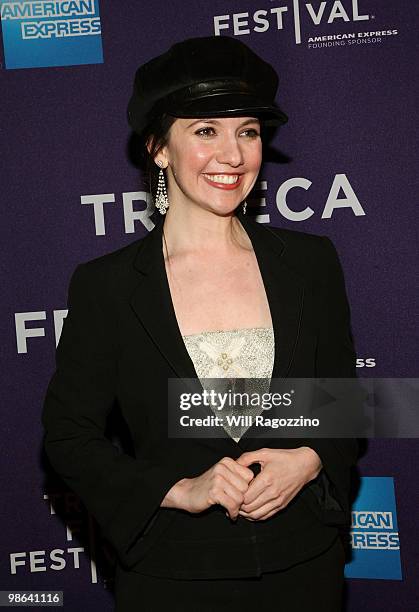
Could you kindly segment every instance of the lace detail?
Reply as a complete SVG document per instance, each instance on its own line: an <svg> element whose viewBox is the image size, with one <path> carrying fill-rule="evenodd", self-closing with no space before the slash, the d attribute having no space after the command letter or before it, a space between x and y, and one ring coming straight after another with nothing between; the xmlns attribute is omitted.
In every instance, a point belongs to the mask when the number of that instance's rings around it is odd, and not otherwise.
<svg viewBox="0 0 419 612"><path fill-rule="evenodd" d="M253 393L263 393L269 390L273 367L275 351L273 328L254 327L229 330L210 331L182 336L198 376L205 389L205 378L212 379L216 378L225 379L246 379L240 387L240 392ZM229 415L254 416L262 413L260 406L249 406L233 407L229 410L223 409L224 422L223 426L227 433L237 442L249 427L242 425L228 425L225 418ZM215 406L211 406L213 412L219 416ZM226 388L230 383L226 380Z"/></svg>

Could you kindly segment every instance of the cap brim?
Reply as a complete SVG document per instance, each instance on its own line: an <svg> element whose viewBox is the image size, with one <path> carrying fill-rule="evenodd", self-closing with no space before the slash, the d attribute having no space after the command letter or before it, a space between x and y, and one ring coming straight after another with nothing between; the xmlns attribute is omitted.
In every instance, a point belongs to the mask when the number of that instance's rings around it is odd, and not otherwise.
<svg viewBox="0 0 419 612"><path fill-rule="evenodd" d="M268 125L279 125L284 124L288 121L288 117L282 110L275 106L261 104L261 100L252 95L234 93L232 94L222 93L224 94L211 94L196 98L191 100L190 98L185 102L166 108L166 112L176 117L185 118L193 117L202 118L218 117L239 116L254 116L263 119Z"/></svg>

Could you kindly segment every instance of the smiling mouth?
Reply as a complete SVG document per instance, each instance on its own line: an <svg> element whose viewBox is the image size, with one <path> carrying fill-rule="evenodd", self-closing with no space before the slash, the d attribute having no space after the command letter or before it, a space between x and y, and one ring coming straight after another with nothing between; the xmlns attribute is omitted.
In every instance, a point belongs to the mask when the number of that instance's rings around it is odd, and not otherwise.
<svg viewBox="0 0 419 612"><path fill-rule="evenodd" d="M232 185L238 182L241 175L237 174L236 175L226 174L208 174L204 173L204 176L209 180L215 183L219 183L228 185Z"/></svg>

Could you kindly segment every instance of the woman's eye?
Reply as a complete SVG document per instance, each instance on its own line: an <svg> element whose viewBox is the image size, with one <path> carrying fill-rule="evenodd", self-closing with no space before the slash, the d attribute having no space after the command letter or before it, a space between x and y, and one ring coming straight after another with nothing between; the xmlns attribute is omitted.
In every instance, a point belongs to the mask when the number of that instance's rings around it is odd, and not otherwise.
<svg viewBox="0 0 419 612"><path fill-rule="evenodd" d="M250 130L247 130L243 133L248 133L249 137L254 138L258 136L259 136L259 132L257 130L253 129L248 129Z"/></svg>
<svg viewBox="0 0 419 612"><path fill-rule="evenodd" d="M205 127L207 128L202 128L196 131L195 134L205 136L203 137L208 137L210 134L207 133L211 131L214 132L214 129L211 127ZM260 135L258 131L254 129L248 129L241 133L247 134L249 138L255 138L259 136Z"/></svg>
<svg viewBox="0 0 419 612"><path fill-rule="evenodd" d="M203 133L211 130L213 131L215 130L211 127L205 127L207 128L202 128L196 131L195 134L199 135L203 135L205 138L207 135Z"/></svg>

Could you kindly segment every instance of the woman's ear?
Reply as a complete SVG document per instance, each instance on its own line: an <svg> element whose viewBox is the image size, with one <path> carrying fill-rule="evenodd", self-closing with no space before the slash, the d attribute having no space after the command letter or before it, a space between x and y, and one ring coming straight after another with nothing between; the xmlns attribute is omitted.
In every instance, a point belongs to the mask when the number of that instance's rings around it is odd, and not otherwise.
<svg viewBox="0 0 419 612"><path fill-rule="evenodd" d="M159 150L157 154L154 158L154 162L158 165L163 168L166 168L168 165L168 160L165 147L163 147L163 148Z"/></svg>
<svg viewBox="0 0 419 612"><path fill-rule="evenodd" d="M162 156L159 153L154 159L154 161L159 167L164 169L167 168L168 164L166 158Z"/></svg>
<svg viewBox="0 0 419 612"><path fill-rule="evenodd" d="M160 166L159 162L161 162L161 166L163 168L167 167L168 163L166 151L166 147L164 146L159 148L153 159L154 163L158 164ZM146 146L147 150L150 155L155 143L151 134L146 141Z"/></svg>

